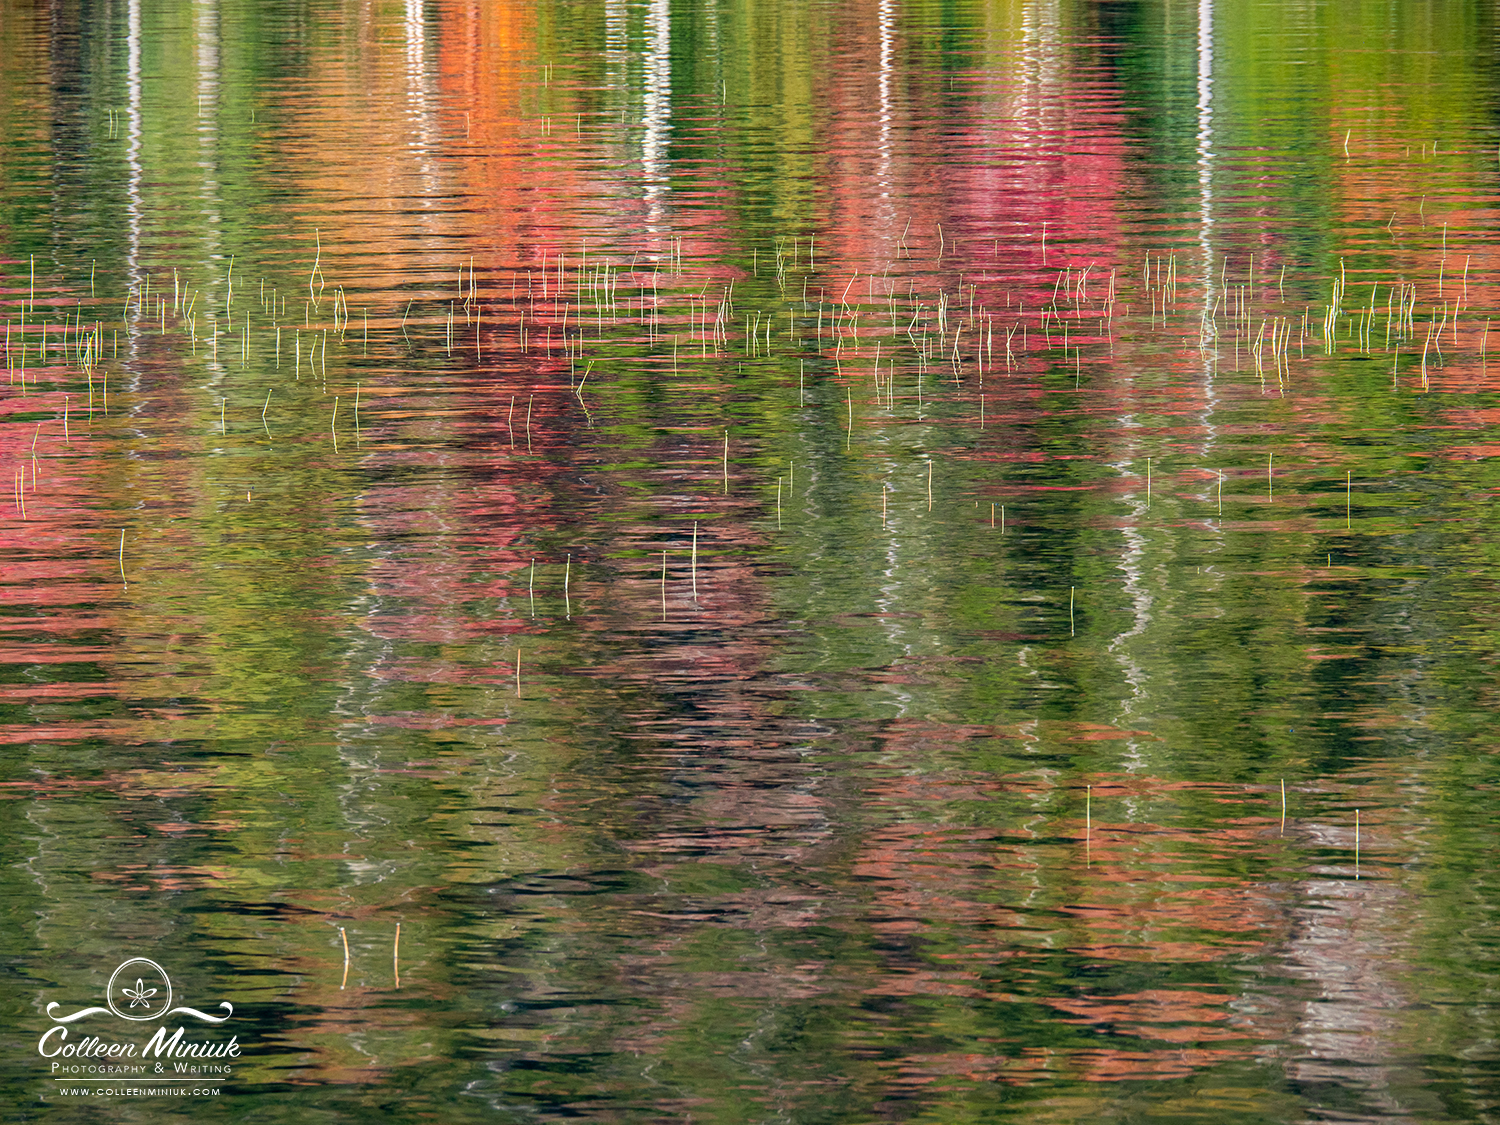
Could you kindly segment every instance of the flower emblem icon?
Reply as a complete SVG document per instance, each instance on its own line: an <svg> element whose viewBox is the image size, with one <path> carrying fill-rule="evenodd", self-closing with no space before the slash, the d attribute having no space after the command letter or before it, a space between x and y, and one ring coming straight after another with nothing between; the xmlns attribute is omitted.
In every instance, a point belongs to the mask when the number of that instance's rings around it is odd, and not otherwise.
<svg viewBox="0 0 1500 1125"><path fill-rule="evenodd" d="M122 989L123 994L130 998L129 1008L133 1008L139 1005L146 1006L150 997L156 994L157 990L153 988L146 988L142 979L137 978L135 990L128 987Z"/></svg>
<svg viewBox="0 0 1500 1125"><path fill-rule="evenodd" d="M121 964L111 976L107 991L107 1003L114 1014L128 1020L143 1021L158 1018L170 1009L172 998L171 983L164 969L154 961L144 958L133 958Z"/></svg>

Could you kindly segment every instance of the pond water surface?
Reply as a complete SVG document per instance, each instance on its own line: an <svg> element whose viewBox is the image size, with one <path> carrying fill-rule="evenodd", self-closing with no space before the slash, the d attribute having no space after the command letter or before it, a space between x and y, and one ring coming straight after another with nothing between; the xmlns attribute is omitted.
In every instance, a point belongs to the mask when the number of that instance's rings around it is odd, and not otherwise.
<svg viewBox="0 0 1500 1125"><path fill-rule="evenodd" d="M4 1120L483 1121L1491 1121L1499 1119L1500 733L1500 375L1487 372L1500 302L1500 97L1492 5L1300 2L476 2L0 1L0 287L6 321L0 411L0 771ZM179 1087L58 1069L59 1028L123 1043L175 1026L242 1050ZM132 1022L165 978L188 1015Z"/></svg>

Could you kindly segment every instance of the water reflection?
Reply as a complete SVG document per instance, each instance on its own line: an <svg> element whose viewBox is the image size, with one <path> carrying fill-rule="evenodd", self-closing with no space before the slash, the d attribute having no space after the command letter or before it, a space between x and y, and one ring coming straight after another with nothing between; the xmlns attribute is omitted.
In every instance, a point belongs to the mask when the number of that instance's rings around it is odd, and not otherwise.
<svg viewBox="0 0 1500 1125"><path fill-rule="evenodd" d="M127 246L125 255L127 292L133 291L141 280L140 254L142 231L142 175L141 158L142 128L141 105L141 17L140 0L130 0L127 10L126 141L126 162L128 170L126 185Z"/></svg>
<svg viewBox="0 0 1500 1125"><path fill-rule="evenodd" d="M671 107L671 40L669 6L666 0L652 0L646 14L648 43L645 63L642 162L647 208L648 227L654 231L660 230L663 215L658 206L659 198L666 189L668 177L665 156L670 134Z"/></svg>
<svg viewBox="0 0 1500 1125"><path fill-rule="evenodd" d="M1128 1098L1149 1117L1188 1103L1235 1118L1464 1119L1456 1098L1482 1103L1487 961L1434 954L1449 938L1482 950L1487 900L1491 629L1488 314L1494 286L1482 17L1449 25L1402 4L1393 24L1423 50L1381 54L1380 80L1444 108L1441 146L1396 114L1351 129L1334 93L1307 103L1307 51L1328 75L1332 48L1266 38L1273 9L1054 4L817 6L432 4L254 13L234 4L142 5L100 15L122 64L78 64L79 100L49 58L91 59L72 29L2 7L18 49L4 69L8 401L0 441L17 490L4 522L6 799L14 964L25 981L6 1064L21 1089L36 1012L59 986L87 996L120 948L153 948L201 992L234 993L261 1045L234 1096L269 1117L405 1104L453 1119L665 1113L861 1120L887 1116L1095 1119ZM35 127L121 105L70 143ZM1464 63L1452 78L1420 61L1435 43ZM1352 810L1370 826L1355 879Z"/></svg>

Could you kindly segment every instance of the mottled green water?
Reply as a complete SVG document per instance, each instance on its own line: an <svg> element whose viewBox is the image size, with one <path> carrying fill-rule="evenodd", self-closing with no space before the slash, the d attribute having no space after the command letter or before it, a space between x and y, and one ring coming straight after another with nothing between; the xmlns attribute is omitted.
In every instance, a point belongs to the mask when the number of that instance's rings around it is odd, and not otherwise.
<svg viewBox="0 0 1500 1125"><path fill-rule="evenodd" d="M1500 1120L1497 928L1500 373L1487 372L1500 287L1494 10L1490 5L1225 3L287 3L0 1L0 291L7 323L0 400L0 778L4 1120L955 1122ZM133 1045L175 1027L242 1053L183 1084L52 1070L60 1033Z"/></svg>

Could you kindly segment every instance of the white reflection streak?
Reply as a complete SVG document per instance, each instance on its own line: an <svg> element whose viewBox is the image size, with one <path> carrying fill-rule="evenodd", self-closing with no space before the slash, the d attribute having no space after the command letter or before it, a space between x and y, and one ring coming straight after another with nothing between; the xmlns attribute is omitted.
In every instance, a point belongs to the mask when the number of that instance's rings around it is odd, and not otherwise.
<svg viewBox="0 0 1500 1125"><path fill-rule="evenodd" d="M879 160L877 178L881 199L889 199L891 184L891 78L893 47L893 0L881 0L879 7L879 37L880 45L879 68L879 134L878 148Z"/></svg>
<svg viewBox="0 0 1500 1125"><path fill-rule="evenodd" d="M202 150L211 150L214 137L217 131L217 114L219 98L219 34L218 21L214 18L217 13L217 3L211 1L197 6L195 25L195 42L199 128ZM213 164L212 160L206 160L199 165L211 169ZM216 186L211 178L210 186Z"/></svg>
<svg viewBox="0 0 1500 1125"><path fill-rule="evenodd" d="M896 523L900 522L900 514L891 514L883 520L888 538L885 547L885 567L880 573L881 582L876 587L875 605L877 626L889 645L900 653L899 659L911 661L925 642L930 649L938 637L930 631L912 631L902 608L911 604L912 592L902 578L911 568L902 566L903 544ZM875 700L895 707L895 718L904 718L911 710L915 702L915 693L896 682L887 682L880 685L882 693L892 698ZM895 495L894 486L882 478L882 511L887 511L886 506ZM885 473L892 476L898 468L894 461L886 461Z"/></svg>
<svg viewBox="0 0 1500 1125"><path fill-rule="evenodd" d="M1211 334L1213 330L1211 315L1216 294L1213 283L1213 150L1214 139L1212 95L1213 89L1213 0L1200 0L1198 14L1198 104L1197 154L1200 208L1200 229L1199 236L1205 280L1204 332Z"/></svg>
<svg viewBox="0 0 1500 1125"><path fill-rule="evenodd" d="M406 0L403 21L405 33L408 113L416 134L414 148L424 189L423 200L428 199L437 186L430 160L434 145L435 130L432 121L426 62L426 41L423 0Z"/></svg>
<svg viewBox="0 0 1500 1125"><path fill-rule="evenodd" d="M219 127L220 77L220 30L217 0L210 0L197 7L195 20L196 88L198 102L199 166L202 176L199 204L205 221L206 244L205 255L209 261L222 260L220 233L221 215L220 185L217 179L217 147ZM211 350L206 364L217 377L224 374L226 361L215 361ZM205 323L216 336L220 330L211 307L205 307ZM224 330L232 329L232 322L226 322Z"/></svg>
<svg viewBox="0 0 1500 1125"><path fill-rule="evenodd" d="M1214 283L1213 253L1214 208L1213 173L1216 160L1213 109L1213 67L1214 57L1213 0L1200 0L1198 11L1198 107L1197 154L1200 206L1200 249L1204 279L1203 308L1200 327L1200 354L1202 362L1204 453L1209 453L1216 445L1217 429L1212 419L1217 400L1215 377L1216 369L1217 331L1214 321L1215 305L1220 295ZM1212 493L1207 490L1199 496L1206 502ZM1211 490L1214 482L1208 482L1206 489Z"/></svg>
<svg viewBox="0 0 1500 1125"><path fill-rule="evenodd" d="M623 0L607 0L604 13L605 21L605 55L607 63L608 84L626 90L625 61L627 49L626 8Z"/></svg>
<svg viewBox="0 0 1500 1125"><path fill-rule="evenodd" d="M1204 281L1204 300L1200 328L1200 352L1203 362L1203 404L1201 418L1206 437L1203 453L1213 448L1216 431L1212 418L1216 397L1213 375L1214 363L1211 348L1215 346L1212 315L1217 294L1213 282L1213 165L1214 161L1213 84L1213 0L1199 0L1197 34L1198 117L1196 139L1200 209L1199 241ZM1122 725L1129 725L1133 716L1150 711L1144 705L1148 676L1144 666L1131 654L1129 640L1143 636L1151 624L1154 599L1145 580L1147 539L1138 527L1148 507L1144 497L1135 496L1132 504L1135 523L1125 529L1126 546L1120 565L1125 577L1124 588L1131 600L1132 627L1114 636L1109 648L1121 666L1131 693L1122 707ZM1133 738L1127 742L1126 768L1133 771L1147 764L1138 744ZM1122 475L1140 473L1139 465L1126 461L1115 466ZM1199 496L1206 502L1211 492Z"/></svg>
<svg viewBox="0 0 1500 1125"><path fill-rule="evenodd" d="M1054 142L1068 100L1067 77L1064 71L1065 56L1060 48L1065 39L1058 3L1051 2L1024 5L1021 16L1021 36L1022 80L1016 120L1030 127L1029 147L1041 152Z"/></svg>
<svg viewBox="0 0 1500 1125"><path fill-rule="evenodd" d="M1130 696L1123 701L1120 725L1128 727L1134 725L1131 719L1146 709L1136 706L1145 699L1148 676L1146 670L1131 652L1129 642L1131 638L1143 636L1151 624L1154 599L1144 579L1144 567L1148 542L1138 526L1128 524L1123 530L1125 546L1120 565L1124 578L1123 588L1131 603L1132 627L1113 638L1108 649L1115 657L1130 688ZM1146 764L1137 740L1131 737L1127 742L1125 768L1132 773ZM1135 515L1138 520L1145 514L1137 503ZM1129 466L1119 466L1122 473L1130 471Z"/></svg>
<svg viewBox="0 0 1500 1125"><path fill-rule="evenodd" d="M1039 108L1041 103L1039 94L1041 63L1040 58L1041 37L1033 4L1025 4L1021 12L1020 57L1020 80L1015 98L1016 143L1019 147L1036 148L1036 132L1026 133L1026 126L1038 131L1041 125Z"/></svg>
<svg viewBox="0 0 1500 1125"><path fill-rule="evenodd" d="M648 48L645 59L644 128L642 163L646 199L648 203L648 224L654 229L662 217L660 199L666 188L667 180L666 152L671 110L670 91L671 68L670 55L670 0L653 0L646 14L648 34Z"/></svg>
<svg viewBox="0 0 1500 1125"><path fill-rule="evenodd" d="M406 39L406 55L408 78L415 81L420 80L425 52L425 30L422 18L422 0L405 0L404 27Z"/></svg>
<svg viewBox="0 0 1500 1125"><path fill-rule="evenodd" d="M141 158L142 129L141 112L141 0L129 0L127 22L127 140L126 150L127 176L126 190L127 233L127 292L134 290L140 282L140 251L142 232L142 213L141 190L142 179ZM134 340L134 335L126 318L127 340Z"/></svg>

